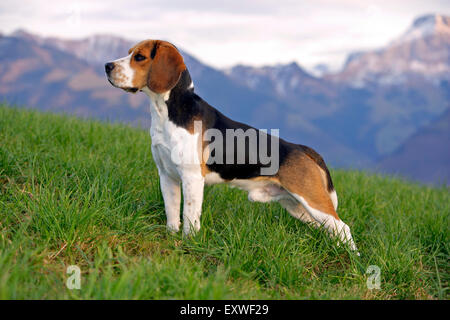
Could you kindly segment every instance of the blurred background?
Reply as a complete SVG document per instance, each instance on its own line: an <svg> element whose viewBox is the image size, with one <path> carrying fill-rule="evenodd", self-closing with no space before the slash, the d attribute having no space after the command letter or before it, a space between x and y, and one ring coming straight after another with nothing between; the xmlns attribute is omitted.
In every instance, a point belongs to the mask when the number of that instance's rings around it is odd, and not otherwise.
<svg viewBox="0 0 450 320"><path fill-rule="evenodd" d="M144 94L128 94L114 88L107 82L104 73L104 62L124 56L135 42L148 38L168 40L181 49L199 95L227 116L259 128L280 128L280 137L315 148L330 166L399 174L413 180L435 184L450 184L450 1L431 0L361 1L352 0L278 1L174 1L25 1L14 3L0 2L0 102L54 112L62 112L84 117L123 122L136 126L148 127L150 123L149 102Z"/></svg>

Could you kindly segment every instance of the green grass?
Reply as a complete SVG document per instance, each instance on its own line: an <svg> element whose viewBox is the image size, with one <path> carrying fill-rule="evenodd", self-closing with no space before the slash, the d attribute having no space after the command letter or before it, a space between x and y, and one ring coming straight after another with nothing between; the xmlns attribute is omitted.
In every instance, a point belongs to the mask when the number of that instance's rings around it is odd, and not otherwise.
<svg viewBox="0 0 450 320"><path fill-rule="evenodd" d="M332 174L339 197L339 215L351 228L362 257L356 256L343 247L339 247L323 230L317 230L296 220L277 204L250 203L245 192L225 186L206 187L200 233L191 238L168 234L165 229L165 218L156 167L151 158L149 132L127 127L0 106L0 299L316 299L448 299L450 193L447 187L431 188L396 179L352 171L333 170ZM74 264L81 268L81 290L66 289L66 267ZM381 270L381 290L369 290L366 285L368 265L378 265Z"/></svg>

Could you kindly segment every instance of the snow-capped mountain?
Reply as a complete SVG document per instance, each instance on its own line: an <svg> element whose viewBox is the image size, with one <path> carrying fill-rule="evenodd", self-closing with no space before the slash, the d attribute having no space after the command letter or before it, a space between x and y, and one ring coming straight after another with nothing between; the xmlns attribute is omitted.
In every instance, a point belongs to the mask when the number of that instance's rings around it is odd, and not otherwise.
<svg viewBox="0 0 450 320"><path fill-rule="evenodd" d="M280 64L272 66L254 67L239 65L225 71L231 78L253 89L271 89L275 90L276 94L281 97L285 97L293 88L298 88L300 83L305 84L306 81L311 84L319 82L317 79L302 69L295 61L286 65Z"/></svg>
<svg viewBox="0 0 450 320"><path fill-rule="evenodd" d="M368 85L390 85L403 84L409 82L426 81L439 85L442 80L450 80L450 17L441 15L427 15L417 18L405 33L382 49L365 52L358 52L350 55L342 71L328 78L338 82L344 82L356 87L364 87Z"/></svg>
<svg viewBox="0 0 450 320"><path fill-rule="evenodd" d="M438 34L450 36L450 17L441 15L427 15L419 17L415 20L410 28L400 37L393 42L396 43L404 43L423 38L430 36L434 36Z"/></svg>
<svg viewBox="0 0 450 320"><path fill-rule="evenodd" d="M310 68L309 72L316 77L322 77L332 73L332 70L329 65L328 65L324 63L320 63L316 65L311 69Z"/></svg>
<svg viewBox="0 0 450 320"><path fill-rule="evenodd" d="M134 41L111 35L95 35L80 39L66 39L51 37L41 37L23 30L19 30L12 33L11 36L19 38L31 40L41 45L49 46L70 54L93 65L104 65L106 61L116 59L125 55L129 48L137 41Z"/></svg>
<svg viewBox="0 0 450 320"><path fill-rule="evenodd" d="M98 34L80 39L66 39L51 37L43 37L33 34L21 29L19 29L11 34L10 36L22 39L26 39L34 42L40 45L47 46L65 52L82 60L102 71L105 62L117 59L126 55L128 51L139 40L128 39L113 35L103 34ZM189 68L192 77L200 76L212 69L199 61L191 55L180 49L184 58L186 64Z"/></svg>
<svg viewBox="0 0 450 320"><path fill-rule="evenodd" d="M450 81L450 47L449 18L441 15L426 15L416 19L405 33L379 50L367 52L355 52L349 55L344 69L338 73L316 77L310 74L295 63L281 65L258 67L238 66L226 71L228 76L238 83L286 102L289 107L284 113L290 113L292 120L301 117L303 121L314 124L329 134L375 158L393 152L412 134L420 127L435 119L448 107Z"/></svg>
<svg viewBox="0 0 450 320"><path fill-rule="evenodd" d="M103 66L105 64L105 60L107 61L121 57L127 54L128 50L136 41L127 40L120 37L109 35L95 35L79 40L64 40L56 38L49 38L45 39L45 43L66 52L72 52L73 55L92 64L99 64Z"/></svg>

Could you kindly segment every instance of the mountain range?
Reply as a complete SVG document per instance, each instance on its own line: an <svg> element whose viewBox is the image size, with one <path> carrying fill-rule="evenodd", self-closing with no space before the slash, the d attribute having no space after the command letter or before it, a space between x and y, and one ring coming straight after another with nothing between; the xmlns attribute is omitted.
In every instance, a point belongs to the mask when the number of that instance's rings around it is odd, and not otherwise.
<svg viewBox="0 0 450 320"><path fill-rule="evenodd" d="M392 154L381 161L378 165L378 170L383 172L395 173L410 178L430 183L445 184L450 180L450 172L448 168L450 161L450 108L443 115L408 138L402 146Z"/></svg>
<svg viewBox="0 0 450 320"><path fill-rule="evenodd" d="M436 84L442 81L450 81L450 56L448 48L450 47L450 17L439 15L428 15L417 18L406 32L383 48L368 52L357 52L349 55L342 71L329 77L335 81L348 83L355 87L365 87L372 84L387 85L403 84L407 85L413 82L424 80Z"/></svg>
<svg viewBox="0 0 450 320"><path fill-rule="evenodd" d="M203 63L182 49L183 56L194 81L196 92L212 105L230 117L259 128L279 128L281 137L314 147L332 166L375 169L381 168L383 172L397 172L425 182L442 182L442 175L446 176L445 183L450 183L450 170L450 164L441 161L446 155L439 156L448 146L440 145L449 139L428 134L432 128L448 121L450 90L450 18L442 15L428 15L417 18L403 35L377 50L350 54L342 70L333 74L324 72L322 78L311 74L295 62L283 65L256 67L241 65L225 70L214 68ZM0 35L0 98L6 102L57 112L63 112L106 120L118 121L148 127L150 123L148 101L144 94L128 94L112 87L104 77L104 63L126 55L128 50L137 40L108 35L97 35L82 39L47 38L20 30L8 35ZM425 162L417 161L406 173L399 170L405 167L399 159L403 153L414 158L414 153L410 152L418 138L425 135L429 153L436 155ZM440 175L418 173L426 166L440 168L435 170ZM441 130L442 134L448 137L449 131Z"/></svg>

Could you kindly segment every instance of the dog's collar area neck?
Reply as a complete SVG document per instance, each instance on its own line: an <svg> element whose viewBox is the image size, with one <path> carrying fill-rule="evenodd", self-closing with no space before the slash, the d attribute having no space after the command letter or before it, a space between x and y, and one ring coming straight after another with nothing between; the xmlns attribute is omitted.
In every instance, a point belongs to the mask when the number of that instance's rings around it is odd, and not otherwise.
<svg viewBox="0 0 450 320"><path fill-rule="evenodd" d="M187 68L182 72L182 73L179 80L175 86L171 91L180 94L186 91L194 92L194 88L192 80L189 72Z"/></svg>
<svg viewBox="0 0 450 320"><path fill-rule="evenodd" d="M143 92L150 96L151 98L155 98L157 96L163 96L165 101L168 101L171 96L182 96L186 93L190 93L194 92L194 87L193 82L187 69L185 69L182 73L179 80L175 86L175 87L168 91L160 94L154 92L146 86L140 89L139 91Z"/></svg>

